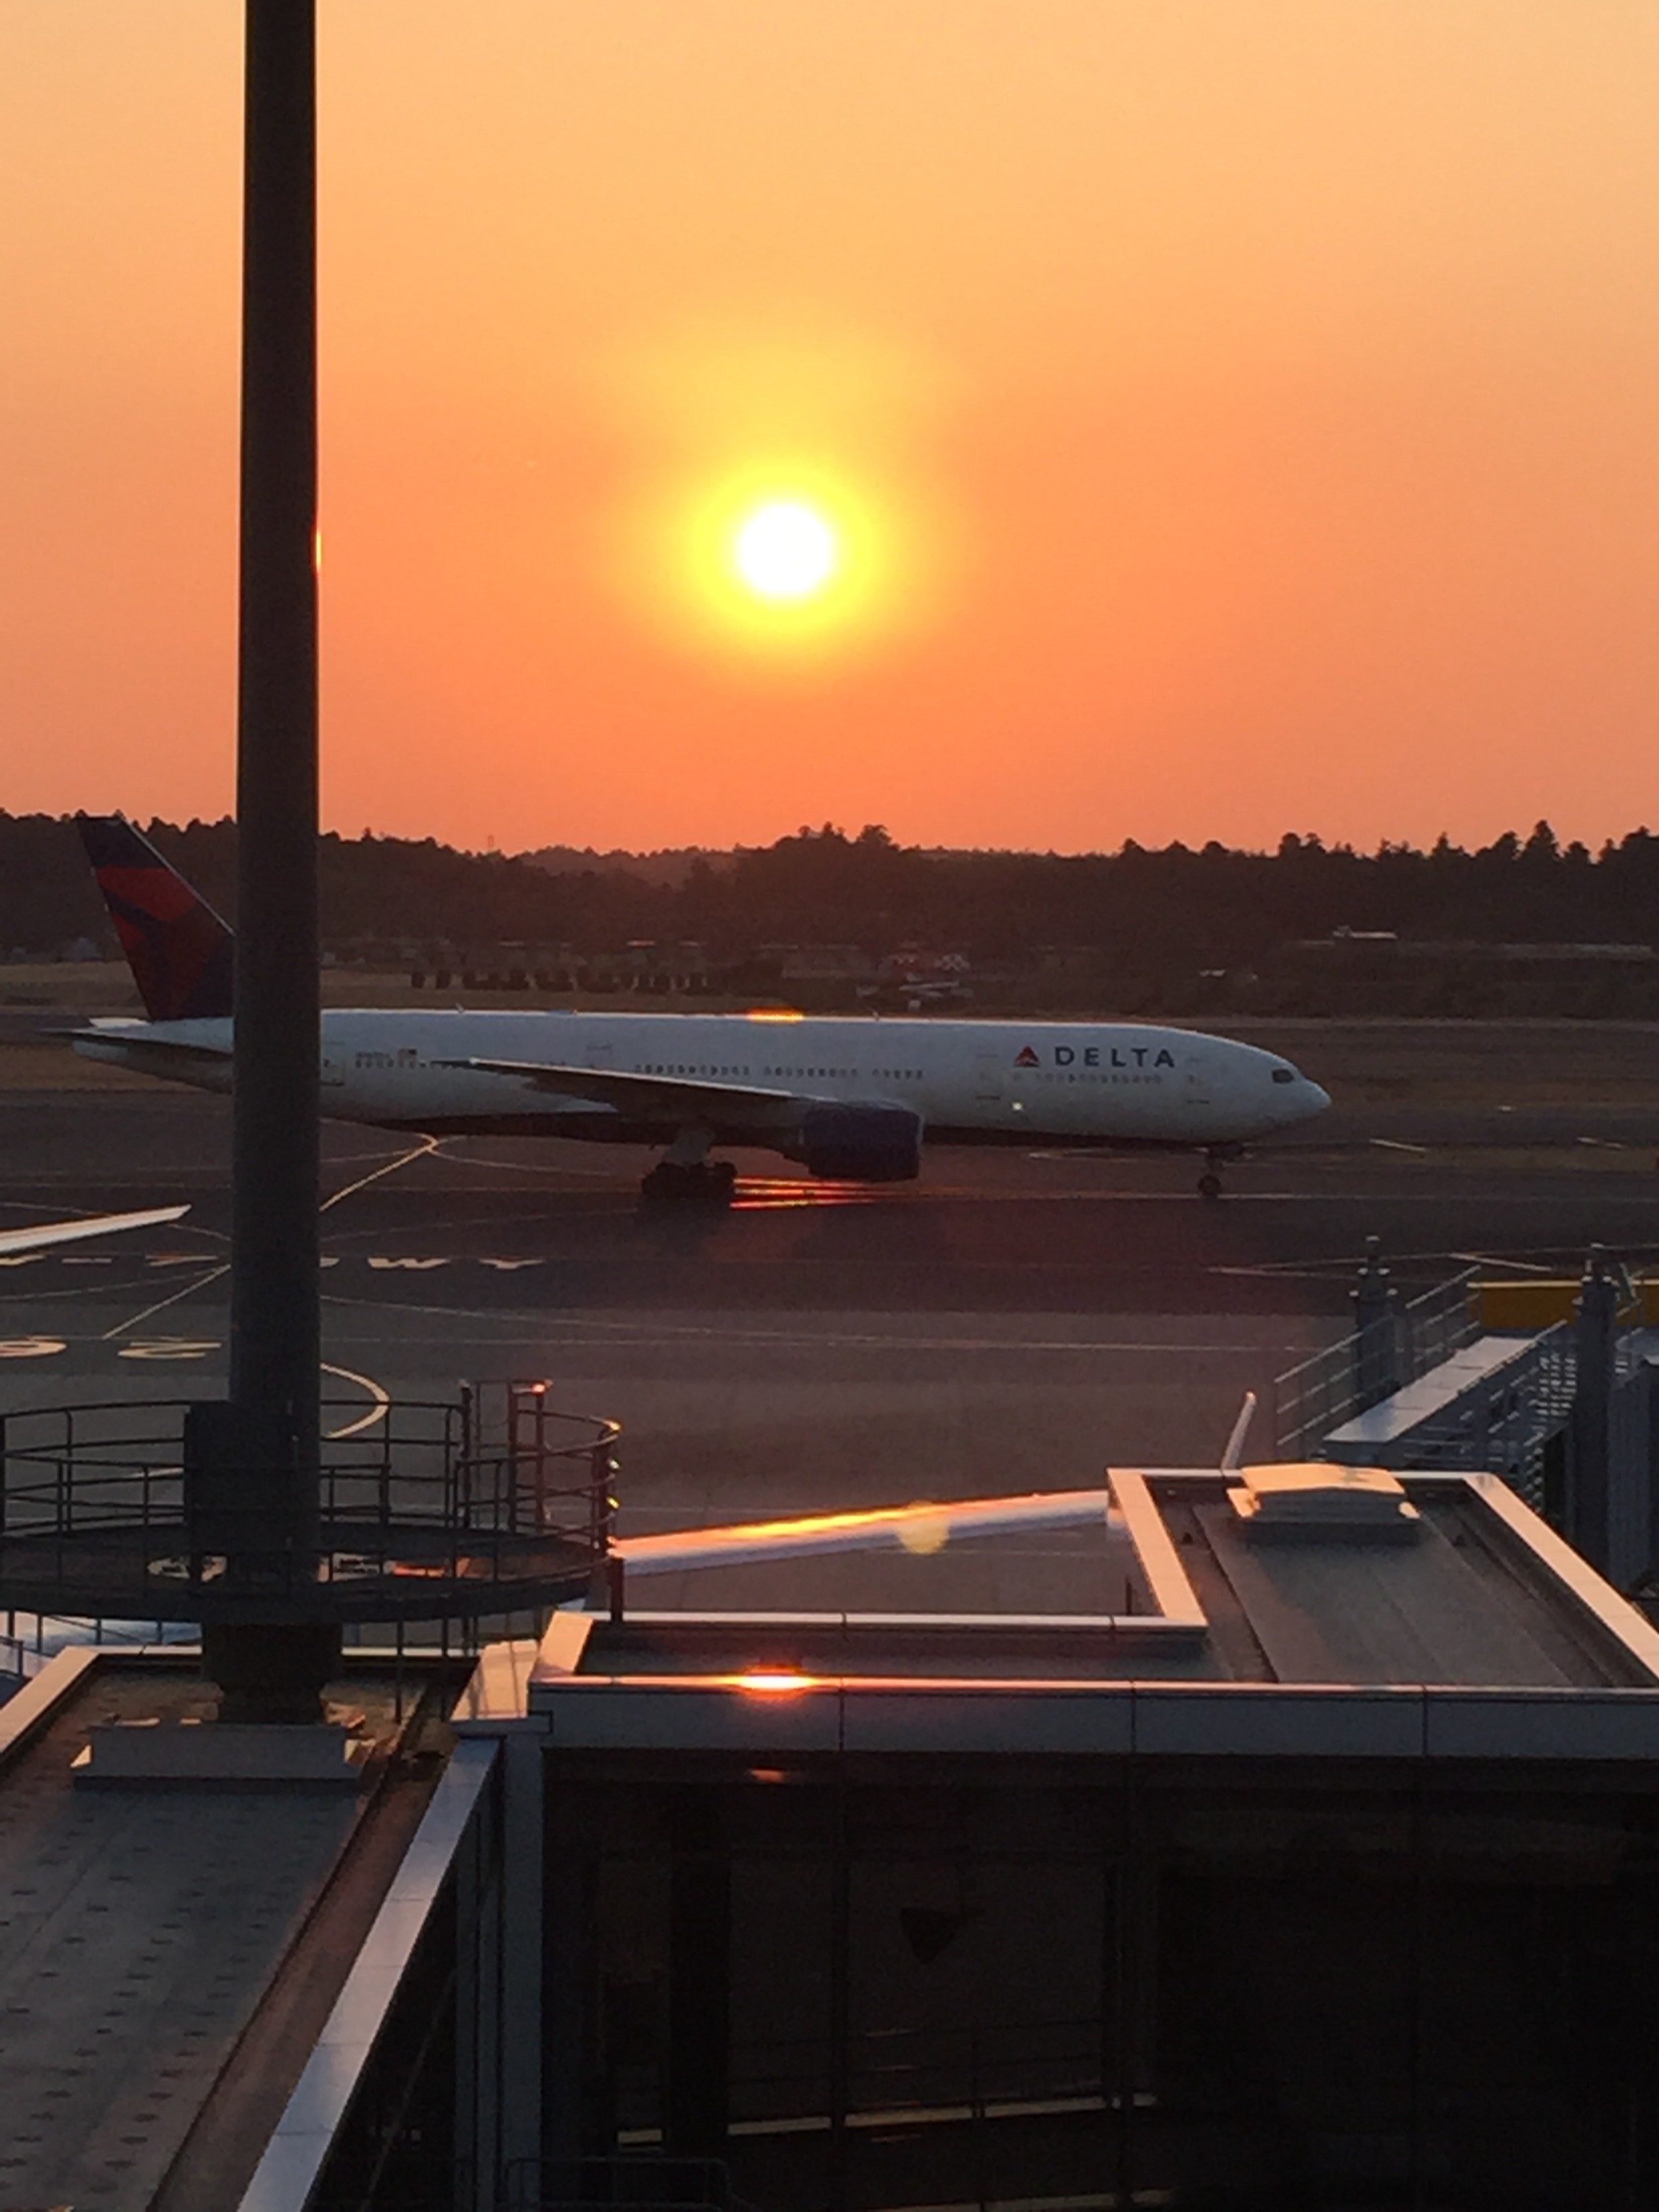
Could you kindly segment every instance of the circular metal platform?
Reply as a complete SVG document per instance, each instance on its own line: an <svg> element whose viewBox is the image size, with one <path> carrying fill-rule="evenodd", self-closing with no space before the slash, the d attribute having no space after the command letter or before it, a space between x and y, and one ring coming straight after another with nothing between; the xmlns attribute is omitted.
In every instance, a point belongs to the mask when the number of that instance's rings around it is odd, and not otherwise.
<svg viewBox="0 0 1659 2212"><path fill-rule="evenodd" d="M268 1473L218 1462L207 1482L189 1468L189 1407L179 1401L71 1407L11 1414L0 1426L0 1607L39 1613L223 1625L292 1625L473 1618L551 1606L586 1593L605 1570L613 1518L617 1424L552 1409L543 1385L507 1385L461 1392L454 1401L392 1401L351 1434L326 1437L319 1448L315 1510L299 1522L274 1498Z"/></svg>

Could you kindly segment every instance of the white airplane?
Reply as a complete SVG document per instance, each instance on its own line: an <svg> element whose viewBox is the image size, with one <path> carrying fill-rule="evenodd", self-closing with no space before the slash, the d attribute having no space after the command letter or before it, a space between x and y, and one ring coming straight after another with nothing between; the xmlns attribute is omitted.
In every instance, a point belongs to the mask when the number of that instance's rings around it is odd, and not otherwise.
<svg viewBox="0 0 1659 2212"><path fill-rule="evenodd" d="M795 1013L618 1014L454 1011L327 1010L322 1018L323 1110L331 1117L428 1134L527 1134L667 1147L641 1187L647 1199L725 1204L733 1189L732 1165L708 1158L714 1146L761 1146L802 1164L813 1176L871 1182L907 1181L919 1174L922 1143L1197 1150L1206 1159L1198 1188L1206 1199L1221 1194L1219 1168L1251 1141L1306 1120L1330 1104L1327 1092L1275 1053L1187 1030L1128 1024L800 1017ZM82 818L82 836L149 1018L99 1021L72 1037L85 1055L219 1091L231 1084L232 933L132 825L118 817Z"/></svg>

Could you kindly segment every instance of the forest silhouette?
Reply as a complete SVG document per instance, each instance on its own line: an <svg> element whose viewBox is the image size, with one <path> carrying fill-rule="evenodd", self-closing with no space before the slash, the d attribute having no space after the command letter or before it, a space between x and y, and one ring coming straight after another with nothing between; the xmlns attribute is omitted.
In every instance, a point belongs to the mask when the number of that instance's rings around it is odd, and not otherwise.
<svg viewBox="0 0 1659 2212"><path fill-rule="evenodd" d="M1475 851L1441 840L1429 851L1389 843L1370 854L1289 833L1270 854L1179 844L1083 854L933 850L896 844L880 826L803 828L763 848L661 856L471 854L429 840L325 836L320 845L324 939L342 958L368 947L475 946L515 943L591 952L643 942L699 944L716 960L738 963L777 945L842 945L879 957L905 945L961 953L975 964L1055 965L1055 953L1093 953L1108 970L1154 979L1146 988L1167 996L1177 978L1269 966L1289 948L1328 941L1357 957L1388 933L1408 947L1650 945L1659 911L1659 837L1642 827L1592 853L1540 823L1525 837L1509 832ZM0 815L0 951L56 957L77 939L112 952L113 941L70 817ZM144 824L153 841L228 918L234 921L234 823Z"/></svg>

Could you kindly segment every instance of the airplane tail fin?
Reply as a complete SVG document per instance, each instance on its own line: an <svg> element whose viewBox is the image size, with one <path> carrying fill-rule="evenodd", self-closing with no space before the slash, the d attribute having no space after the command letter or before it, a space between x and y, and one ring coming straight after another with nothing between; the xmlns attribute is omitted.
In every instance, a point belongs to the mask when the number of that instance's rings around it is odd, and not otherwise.
<svg viewBox="0 0 1659 2212"><path fill-rule="evenodd" d="M125 817L82 817L78 821L82 839L150 1021L155 1022L230 1017L233 1010L234 939L228 926Z"/></svg>

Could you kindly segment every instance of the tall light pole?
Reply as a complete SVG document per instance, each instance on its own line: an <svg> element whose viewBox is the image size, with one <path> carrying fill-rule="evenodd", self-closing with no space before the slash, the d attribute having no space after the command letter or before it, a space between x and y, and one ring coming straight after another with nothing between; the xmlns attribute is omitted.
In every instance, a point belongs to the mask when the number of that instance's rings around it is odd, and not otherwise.
<svg viewBox="0 0 1659 2212"><path fill-rule="evenodd" d="M320 1032L317 896L318 701L315 110L315 0L247 0L238 742L239 890L234 994L231 1356L228 1397L185 1407L181 1444L173 1406L148 1408L155 1435L131 1408L41 1408L21 1432L7 1425L0 1510L0 1600L42 1614L162 1618L202 1624L204 1672L221 1687L220 1721L316 1722L323 1688L337 1674L345 1620L461 1620L555 1606L590 1589L608 1563L615 1425L577 1421L575 1443L548 1441L569 1421L539 1405L530 1439L520 1436L517 1391L508 1388L495 1416L481 1416L471 1391L395 1429L389 1404L371 1479L321 1466L318 1229ZM250 1774L251 1746L231 1740L228 1771ZM21 1521L8 1510L14 1486L28 1505ZM112 1466L133 1478L111 1498ZM172 1755L158 1731L158 1776Z"/></svg>
<svg viewBox="0 0 1659 2212"><path fill-rule="evenodd" d="M246 0L243 248L237 813L239 826L235 997L229 1409L203 1440L222 1487L257 1487L258 1551L285 1555L298 1573L315 1541L319 1420L319 1138L320 1034L317 891L319 717L317 514L315 0ZM206 1629L204 1666L224 1690L226 1717L311 1718L337 1650L337 1631L293 1624Z"/></svg>

